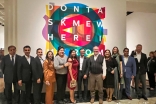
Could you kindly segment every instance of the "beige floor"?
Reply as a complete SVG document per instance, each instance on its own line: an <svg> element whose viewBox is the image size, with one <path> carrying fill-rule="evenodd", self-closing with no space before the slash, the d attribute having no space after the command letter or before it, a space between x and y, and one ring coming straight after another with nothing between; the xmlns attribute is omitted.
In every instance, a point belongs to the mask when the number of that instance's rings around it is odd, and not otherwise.
<svg viewBox="0 0 156 104"><path fill-rule="evenodd" d="M128 100L124 100L118 101L106 102L106 101L102 104L156 104L156 97L152 97L154 98L148 98L148 101L146 101L142 99L138 100L139 99ZM89 102L87 103L76 103L79 104L91 104ZM97 102L93 103L96 104L100 104Z"/></svg>

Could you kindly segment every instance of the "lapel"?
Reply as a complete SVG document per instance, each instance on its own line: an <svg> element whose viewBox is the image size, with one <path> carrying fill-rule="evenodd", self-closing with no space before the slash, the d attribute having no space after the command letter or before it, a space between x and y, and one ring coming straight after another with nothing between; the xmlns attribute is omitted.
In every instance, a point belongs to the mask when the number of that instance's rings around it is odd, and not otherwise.
<svg viewBox="0 0 156 104"><path fill-rule="evenodd" d="M41 67L42 67L42 64L38 56L36 56L36 58Z"/></svg>
<svg viewBox="0 0 156 104"><path fill-rule="evenodd" d="M7 58L10 64L11 63L12 65L12 61L9 54L8 54Z"/></svg>
<svg viewBox="0 0 156 104"><path fill-rule="evenodd" d="M24 60L24 62L25 60L27 64L30 65L25 56L23 56ZM30 58L30 64L31 62L31 56Z"/></svg>
<svg viewBox="0 0 156 104"><path fill-rule="evenodd" d="M141 51L141 55L140 62L140 64L143 57L143 53Z"/></svg>

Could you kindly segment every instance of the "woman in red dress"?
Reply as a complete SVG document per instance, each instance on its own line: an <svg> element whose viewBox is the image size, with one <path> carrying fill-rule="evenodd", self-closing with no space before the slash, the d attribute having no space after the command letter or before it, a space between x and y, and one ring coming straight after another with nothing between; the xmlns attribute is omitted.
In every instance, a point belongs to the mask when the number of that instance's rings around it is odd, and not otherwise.
<svg viewBox="0 0 156 104"><path fill-rule="evenodd" d="M79 64L77 59L76 52L75 50L70 50L68 59L67 60L69 64L68 68L68 72L67 81L68 87L70 91L70 99L71 103L75 104L76 102L75 98L74 97L74 91L76 87L75 84L76 86L78 71L78 64Z"/></svg>

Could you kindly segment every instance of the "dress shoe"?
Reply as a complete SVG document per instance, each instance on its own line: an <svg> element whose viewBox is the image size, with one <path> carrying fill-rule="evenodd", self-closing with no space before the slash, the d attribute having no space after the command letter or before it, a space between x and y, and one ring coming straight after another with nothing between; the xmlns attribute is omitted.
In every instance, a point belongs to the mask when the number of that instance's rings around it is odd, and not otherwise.
<svg viewBox="0 0 156 104"><path fill-rule="evenodd" d="M85 98L84 97L83 102L88 102L88 100L89 99Z"/></svg>
<svg viewBox="0 0 156 104"><path fill-rule="evenodd" d="M139 95L137 95L137 99L141 99L141 96Z"/></svg>
<svg viewBox="0 0 156 104"><path fill-rule="evenodd" d="M63 99L63 102L66 103L69 101L67 99Z"/></svg>
<svg viewBox="0 0 156 104"><path fill-rule="evenodd" d="M78 101L79 102L84 102L83 98L79 98Z"/></svg>
<svg viewBox="0 0 156 104"><path fill-rule="evenodd" d="M91 98L90 102L91 104L94 103L94 98Z"/></svg>
<svg viewBox="0 0 156 104"><path fill-rule="evenodd" d="M133 99L129 96L126 97L130 100L131 100Z"/></svg>
<svg viewBox="0 0 156 104"><path fill-rule="evenodd" d="M144 100L148 100L146 96L144 95L142 95L142 97Z"/></svg>

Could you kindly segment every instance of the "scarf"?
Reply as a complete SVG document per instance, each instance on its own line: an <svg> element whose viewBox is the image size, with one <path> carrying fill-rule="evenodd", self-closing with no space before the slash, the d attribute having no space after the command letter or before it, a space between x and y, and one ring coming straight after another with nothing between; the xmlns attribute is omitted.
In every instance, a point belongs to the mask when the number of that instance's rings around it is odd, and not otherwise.
<svg viewBox="0 0 156 104"><path fill-rule="evenodd" d="M116 59L118 66L118 70L120 74L120 60L119 56L121 55L117 54L114 54L113 53L112 58Z"/></svg>

